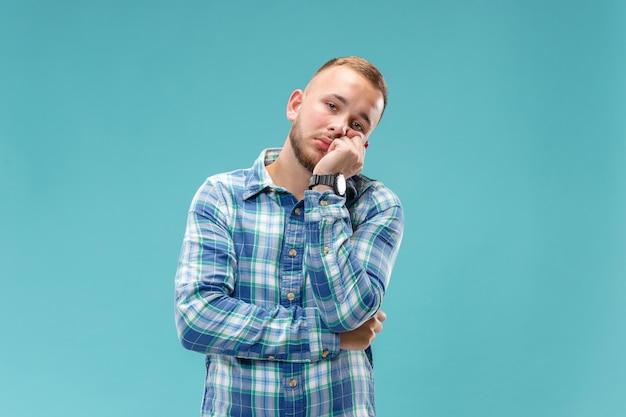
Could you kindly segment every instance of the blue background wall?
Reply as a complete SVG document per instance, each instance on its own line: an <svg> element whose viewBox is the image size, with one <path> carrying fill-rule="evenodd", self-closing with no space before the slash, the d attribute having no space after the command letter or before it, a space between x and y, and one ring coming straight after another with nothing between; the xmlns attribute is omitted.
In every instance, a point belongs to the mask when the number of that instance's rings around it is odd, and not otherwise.
<svg viewBox="0 0 626 417"><path fill-rule="evenodd" d="M391 97L384 119L372 137L364 173L382 180L399 193L407 210L405 238L384 307L389 318L375 345L379 417L626 416L626 44L626 3L619 1L320 1L316 2L44 1L0 1L0 416L197 416L203 381L203 357L180 348L173 324L173 280L189 201L207 175L250 165L262 148L282 145L289 127L283 111L292 89L303 87L315 69L330 57L357 54L374 61L387 77Z"/></svg>

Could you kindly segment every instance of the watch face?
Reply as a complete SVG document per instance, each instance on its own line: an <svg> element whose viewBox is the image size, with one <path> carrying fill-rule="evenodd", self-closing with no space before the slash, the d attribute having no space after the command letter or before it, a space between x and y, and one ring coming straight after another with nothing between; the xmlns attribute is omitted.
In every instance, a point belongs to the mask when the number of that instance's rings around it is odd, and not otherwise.
<svg viewBox="0 0 626 417"><path fill-rule="evenodd" d="M346 191L346 182L345 178L342 174L338 174L336 177L336 182L335 184L337 193L342 196L345 195Z"/></svg>

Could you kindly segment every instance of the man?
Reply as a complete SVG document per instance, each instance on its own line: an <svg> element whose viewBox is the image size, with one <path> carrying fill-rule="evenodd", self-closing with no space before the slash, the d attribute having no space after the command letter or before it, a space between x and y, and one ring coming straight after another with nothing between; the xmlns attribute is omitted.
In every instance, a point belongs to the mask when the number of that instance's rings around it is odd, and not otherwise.
<svg viewBox="0 0 626 417"><path fill-rule="evenodd" d="M381 183L361 175L368 138L378 124L386 105L386 84L380 72L369 62L359 57L334 58L319 69L304 90L294 90L287 103L287 119L293 123L282 149L265 149L251 168L209 177L196 194L191 205L176 278L176 324L183 347L206 354L206 375L202 416L375 416L374 391L370 346L386 317L380 309L403 233L403 213L398 197Z"/></svg>

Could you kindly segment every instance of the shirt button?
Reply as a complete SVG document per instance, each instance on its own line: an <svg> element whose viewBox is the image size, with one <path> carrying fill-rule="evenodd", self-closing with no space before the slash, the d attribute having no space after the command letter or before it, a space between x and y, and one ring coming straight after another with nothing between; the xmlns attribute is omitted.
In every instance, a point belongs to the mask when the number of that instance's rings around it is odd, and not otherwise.
<svg viewBox="0 0 626 417"><path fill-rule="evenodd" d="M327 349L324 349L321 355L323 357L321 358L326 358L328 356L329 352Z"/></svg>
<svg viewBox="0 0 626 417"><path fill-rule="evenodd" d="M295 388L297 386L297 382L296 379L291 379L289 382L289 386L293 388Z"/></svg>
<svg viewBox="0 0 626 417"><path fill-rule="evenodd" d="M268 360L273 361L275 360L275 356L271 355L268 357Z"/></svg>
<svg viewBox="0 0 626 417"><path fill-rule="evenodd" d="M295 297L294 293L289 293L287 294L287 298L289 301L293 301L295 298Z"/></svg>
<svg viewBox="0 0 626 417"><path fill-rule="evenodd" d="M327 254L330 252L330 248L326 246L326 247L323 248L324 253Z"/></svg>
<svg viewBox="0 0 626 417"><path fill-rule="evenodd" d="M297 255L297 251L294 249L290 249L289 252L289 256L291 257L295 257Z"/></svg>
<svg viewBox="0 0 626 417"><path fill-rule="evenodd" d="M320 203L321 206L327 206L328 202L326 200L322 200Z"/></svg>
<svg viewBox="0 0 626 417"><path fill-rule="evenodd" d="M298 217L301 213L301 209L299 208L295 208L294 212Z"/></svg>

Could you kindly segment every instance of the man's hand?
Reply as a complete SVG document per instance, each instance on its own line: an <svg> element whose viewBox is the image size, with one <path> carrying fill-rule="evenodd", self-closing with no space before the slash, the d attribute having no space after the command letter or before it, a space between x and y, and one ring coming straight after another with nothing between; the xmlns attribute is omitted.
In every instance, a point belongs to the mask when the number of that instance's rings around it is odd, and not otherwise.
<svg viewBox="0 0 626 417"><path fill-rule="evenodd" d="M365 349L371 345L375 338L377 333L381 332L383 328L382 322L386 321L386 314L381 310L379 310L376 315L367 321L358 328L354 330L340 334L340 348L344 350L361 350Z"/></svg>
<svg viewBox="0 0 626 417"><path fill-rule="evenodd" d="M325 156L316 165L313 173L321 175L342 173L347 179L361 172L363 168L365 153L365 138L360 135L356 135L351 138L344 136L333 140Z"/></svg>

